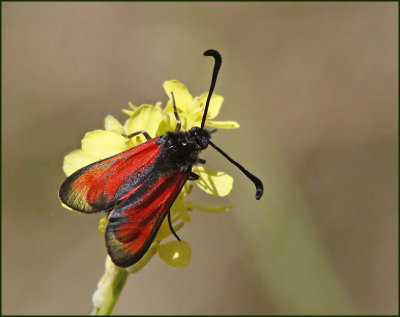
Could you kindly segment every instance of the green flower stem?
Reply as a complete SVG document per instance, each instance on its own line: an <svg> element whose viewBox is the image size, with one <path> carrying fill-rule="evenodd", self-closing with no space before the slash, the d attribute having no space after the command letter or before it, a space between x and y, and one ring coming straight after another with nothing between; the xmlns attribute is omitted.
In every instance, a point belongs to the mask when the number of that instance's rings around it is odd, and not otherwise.
<svg viewBox="0 0 400 317"><path fill-rule="evenodd" d="M110 315L126 282L128 275L140 271L151 259L158 250L154 244L137 263L126 269L120 268L114 265L110 257L107 255L105 266L105 272L98 284L97 289L93 296L93 309L90 315Z"/></svg>
<svg viewBox="0 0 400 317"><path fill-rule="evenodd" d="M111 270L110 268L109 257L106 263L106 271L99 283L98 288L96 292L93 297L93 301L94 307L90 315L110 315L114 307L125 284L129 273L127 270L119 268L115 266L111 263Z"/></svg>

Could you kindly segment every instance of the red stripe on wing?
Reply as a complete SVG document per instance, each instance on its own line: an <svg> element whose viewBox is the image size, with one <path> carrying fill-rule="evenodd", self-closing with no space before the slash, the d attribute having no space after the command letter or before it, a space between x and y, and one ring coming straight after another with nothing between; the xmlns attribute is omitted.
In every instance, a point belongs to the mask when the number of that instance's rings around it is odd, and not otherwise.
<svg viewBox="0 0 400 317"><path fill-rule="evenodd" d="M154 239L166 215L182 188L189 175L176 171L170 175L161 177L151 188L144 192L145 194L134 201L127 200L118 205L114 211L110 214L106 230L106 244L110 255L114 263L122 267L127 267L137 262L143 256L150 246Z"/></svg>
<svg viewBox="0 0 400 317"><path fill-rule="evenodd" d="M123 200L132 195L142 184L140 184L134 188L126 194L119 199L122 200Z"/></svg>
<svg viewBox="0 0 400 317"><path fill-rule="evenodd" d="M122 184L126 184L127 181L136 177L153 163L159 154L161 149L160 144L157 144L158 138L155 138L128 150L106 159L94 163L82 168L67 178L61 187L60 192L60 197L63 203L74 210L85 212L96 212L113 208L117 202L126 196L133 189L128 186L124 187L119 195L121 197L114 197Z"/></svg>

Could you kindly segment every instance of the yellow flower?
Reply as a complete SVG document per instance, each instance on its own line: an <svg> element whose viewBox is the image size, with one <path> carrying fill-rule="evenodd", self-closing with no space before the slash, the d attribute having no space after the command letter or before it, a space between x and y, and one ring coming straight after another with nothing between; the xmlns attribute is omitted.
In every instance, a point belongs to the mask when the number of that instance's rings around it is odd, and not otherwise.
<svg viewBox="0 0 400 317"><path fill-rule="evenodd" d="M181 121L183 130L188 130L194 126L200 126L208 93L206 92L199 96L193 98L185 86L177 80L165 81L163 85L165 91L170 98L165 109L165 113L169 114L173 128L176 124L176 120L173 111L173 105L171 97L171 92L173 92ZM211 98L205 125L210 127L226 129L239 128L239 124L234 121L217 121L209 120L216 117L219 113L224 98L214 93Z"/></svg>
<svg viewBox="0 0 400 317"><path fill-rule="evenodd" d="M175 130L176 124L171 96L171 91L173 92L181 121L183 131L188 130L194 126L200 126L208 93L204 93L198 97L193 98L185 86L177 80L165 81L163 86L170 99L163 110L160 101L154 105L146 104L137 107L129 102L129 108L122 111L130 117L122 124L110 114L105 119L105 129L87 132L82 141L82 149L75 150L64 157L63 169L67 176L86 165L119 153L146 141L142 135L128 139L122 135L128 135L140 130L146 130L152 138ZM176 241L162 242L172 234L166 219L161 226L152 246L141 260L128 269L129 272L135 272L142 268L152 257L156 252L169 265L180 267L189 265L191 253L190 245L184 241L180 242ZM192 221L188 213L194 209L211 212L223 212L230 209L229 205L217 206L200 205L186 200L186 196L190 194L194 185L188 180L171 208L171 217L175 232L179 231L185 223ZM232 190L233 178L224 172L219 172L203 166L194 166L192 171L201 177L194 182L198 187L207 193L219 196L226 196ZM219 113L223 100L222 96L213 94L210 103L205 125L209 127L227 129L238 128L239 124L233 121L217 121L213 120ZM100 221L99 232L103 237L106 220L106 216Z"/></svg>

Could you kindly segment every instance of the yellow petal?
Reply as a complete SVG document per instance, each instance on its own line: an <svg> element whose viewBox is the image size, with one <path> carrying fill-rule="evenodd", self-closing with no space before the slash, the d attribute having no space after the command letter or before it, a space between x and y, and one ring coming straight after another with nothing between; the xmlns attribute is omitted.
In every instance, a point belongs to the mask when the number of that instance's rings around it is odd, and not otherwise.
<svg viewBox="0 0 400 317"><path fill-rule="evenodd" d="M166 119L162 111L152 105L142 105L135 109L131 117L127 121L125 125L125 129L127 134L131 134L138 131L143 130L147 131L152 138L156 136L161 125ZM145 140L144 136L141 136L143 141Z"/></svg>
<svg viewBox="0 0 400 317"><path fill-rule="evenodd" d="M63 168L64 173L68 176L70 175L79 169L92 163L97 161L99 159L80 149L79 150L75 150L71 152L64 157Z"/></svg>
<svg viewBox="0 0 400 317"><path fill-rule="evenodd" d="M132 110L122 109L122 112L126 114L131 117L132 116L134 111Z"/></svg>
<svg viewBox="0 0 400 317"><path fill-rule="evenodd" d="M171 211L172 215L178 215L183 221L188 222L191 220L188 214L189 212L185 201L184 200L184 191L182 190L173 204L171 208Z"/></svg>
<svg viewBox="0 0 400 317"><path fill-rule="evenodd" d="M137 108L132 102L128 102L128 106L133 110L135 110Z"/></svg>
<svg viewBox="0 0 400 317"><path fill-rule="evenodd" d="M191 249L189 244L185 241L174 241L161 245L157 245L158 252L160 257L169 265L178 267L182 267L186 266L190 263L191 255Z"/></svg>
<svg viewBox="0 0 400 317"><path fill-rule="evenodd" d="M124 133L124 129L120 122L117 119L110 115L107 115L105 119L105 130L113 132L118 134L122 134Z"/></svg>
<svg viewBox="0 0 400 317"><path fill-rule="evenodd" d="M103 238L104 236L104 234L107 222L107 218L106 216L102 218L101 219L99 222L98 232L101 237Z"/></svg>
<svg viewBox="0 0 400 317"><path fill-rule="evenodd" d="M193 187L192 183L190 182L186 182L182 190L184 195L190 195L192 191Z"/></svg>
<svg viewBox="0 0 400 317"><path fill-rule="evenodd" d="M163 114L163 119L160 123L158 129L156 133L156 136L164 135L166 132L170 131L174 131L176 125L172 128L171 129L171 124L170 119L168 115ZM162 111L161 109L160 111Z"/></svg>
<svg viewBox="0 0 400 317"><path fill-rule="evenodd" d="M142 269L151 259L157 251L156 245L155 247L154 245L149 248L149 249L144 255L138 262L131 266L126 269L129 273L135 273Z"/></svg>
<svg viewBox="0 0 400 317"><path fill-rule="evenodd" d="M213 94L211 98L207 115L207 118L211 118L210 119L214 118L218 115L224 99L223 97L214 93ZM208 92L202 94L199 98L202 106L203 112L205 106L208 94Z"/></svg>
<svg viewBox="0 0 400 317"><path fill-rule="evenodd" d="M172 235L172 232L169 226L168 220L166 216L156 236L155 241L160 242L171 235ZM182 222L178 224L175 225L173 220L173 227L175 232L178 232L184 225L184 223Z"/></svg>
<svg viewBox="0 0 400 317"><path fill-rule="evenodd" d="M86 152L93 156L97 157L99 159L103 159L112 156L121 152L127 149L125 138L121 135L108 131L102 130L96 130L87 132L82 142L82 149Z"/></svg>
<svg viewBox="0 0 400 317"><path fill-rule="evenodd" d="M201 102L199 97L195 97L191 108L190 113L188 113L184 114L187 119L187 123L186 130L188 130L194 126L200 126L201 124L202 119L204 111L204 104Z"/></svg>
<svg viewBox="0 0 400 317"><path fill-rule="evenodd" d="M171 92L172 91L174 95L175 101L177 108L182 110L184 112L189 112L193 102L193 98L184 84L181 83L177 80L171 80L169 81L165 81L163 85L163 87L170 100L172 101ZM172 103L170 103L170 108L172 105Z"/></svg>
<svg viewBox="0 0 400 317"><path fill-rule="evenodd" d="M157 103L156 101L155 107L158 109L162 110L162 102L158 101Z"/></svg>
<svg viewBox="0 0 400 317"><path fill-rule="evenodd" d="M233 178L229 175L223 172L219 172L202 166L197 166L194 172L201 177L195 181L198 186L207 193L219 196L224 196L228 195L232 188L233 182Z"/></svg>
<svg viewBox="0 0 400 317"><path fill-rule="evenodd" d="M62 206L63 207L74 212L79 213L81 213L77 211L64 204L61 200L60 202Z"/></svg>
<svg viewBox="0 0 400 317"><path fill-rule="evenodd" d="M179 109L178 110L178 114L180 118L181 124L181 131L186 131L193 127L194 126L196 121L194 119L192 115L192 113L186 113ZM164 114L165 113L168 115L169 119L169 127L168 131L174 131L176 127L177 123L177 122L176 118L174 114L173 107L169 105L171 104L172 105L173 104L169 102L164 110Z"/></svg>
<svg viewBox="0 0 400 317"><path fill-rule="evenodd" d="M230 205L213 206L207 205L199 205L189 201L185 203L187 203L187 207L193 209L210 212L214 213L225 212L231 209L233 207Z"/></svg>
<svg viewBox="0 0 400 317"><path fill-rule="evenodd" d="M231 129L238 128L241 126L235 121L220 121L206 120L206 125L209 126L217 128L226 129Z"/></svg>

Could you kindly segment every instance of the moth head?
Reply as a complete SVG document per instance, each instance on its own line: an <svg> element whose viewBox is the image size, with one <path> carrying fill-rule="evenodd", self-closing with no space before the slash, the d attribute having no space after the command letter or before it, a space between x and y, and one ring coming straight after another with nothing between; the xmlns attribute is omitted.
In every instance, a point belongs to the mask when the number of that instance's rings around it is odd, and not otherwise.
<svg viewBox="0 0 400 317"><path fill-rule="evenodd" d="M199 148L199 150L203 150L207 148L209 143L209 139L211 138L210 132L207 130L195 126L190 129L189 132L191 136L195 141Z"/></svg>

